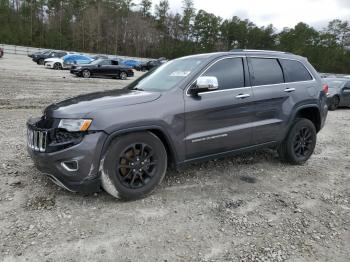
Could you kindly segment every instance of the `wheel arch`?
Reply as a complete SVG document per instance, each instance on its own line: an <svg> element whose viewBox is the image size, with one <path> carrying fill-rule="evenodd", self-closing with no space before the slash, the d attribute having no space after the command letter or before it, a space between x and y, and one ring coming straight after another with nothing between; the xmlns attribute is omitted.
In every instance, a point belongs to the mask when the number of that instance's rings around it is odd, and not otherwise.
<svg viewBox="0 0 350 262"><path fill-rule="evenodd" d="M141 126L143 127L138 127L125 129L116 131L108 135L108 136L103 146L100 159L101 158L102 160L107 150L112 141L123 135L125 135L138 132L149 132L151 133L160 139L164 146L167 152L168 158L168 162L170 166L174 167L178 161L177 153L170 137L164 129L158 126Z"/></svg>
<svg viewBox="0 0 350 262"><path fill-rule="evenodd" d="M304 118L308 119L313 123L315 127L317 132L319 132L321 129L321 113L317 105L306 105L304 106L298 107L295 111L292 121L293 121L297 118ZM291 126L290 124L290 126L289 129Z"/></svg>

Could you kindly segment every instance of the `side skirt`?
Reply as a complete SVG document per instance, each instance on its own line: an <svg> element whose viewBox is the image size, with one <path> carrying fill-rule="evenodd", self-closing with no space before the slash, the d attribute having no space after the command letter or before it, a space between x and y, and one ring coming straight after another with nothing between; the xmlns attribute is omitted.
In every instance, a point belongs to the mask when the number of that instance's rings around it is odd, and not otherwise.
<svg viewBox="0 0 350 262"><path fill-rule="evenodd" d="M181 169L193 163L198 163L207 161L212 159L221 158L228 156L232 156L242 154L242 153L254 151L260 149L271 147L275 147L279 145L279 142L273 141L274 142L270 142L256 145L242 148L223 152L218 153L194 158L188 159L182 162L177 163L176 168L177 169Z"/></svg>

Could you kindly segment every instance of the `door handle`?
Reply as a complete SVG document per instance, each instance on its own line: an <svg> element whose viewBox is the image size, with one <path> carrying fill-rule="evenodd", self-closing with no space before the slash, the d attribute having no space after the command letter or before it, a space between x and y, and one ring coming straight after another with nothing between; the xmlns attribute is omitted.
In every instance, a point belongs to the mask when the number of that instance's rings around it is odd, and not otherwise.
<svg viewBox="0 0 350 262"><path fill-rule="evenodd" d="M237 98L241 98L242 99L250 97L250 94L240 94L235 97Z"/></svg>
<svg viewBox="0 0 350 262"><path fill-rule="evenodd" d="M288 88L283 91L285 92L289 92L287 93L293 92L297 89L294 88Z"/></svg>

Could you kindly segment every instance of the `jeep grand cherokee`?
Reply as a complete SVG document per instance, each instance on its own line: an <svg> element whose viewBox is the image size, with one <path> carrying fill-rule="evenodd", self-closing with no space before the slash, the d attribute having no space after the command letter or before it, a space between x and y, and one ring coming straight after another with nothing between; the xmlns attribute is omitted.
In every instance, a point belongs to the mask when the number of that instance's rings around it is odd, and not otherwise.
<svg viewBox="0 0 350 262"><path fill-rule="evenodd" d="M294 164L302 164L309 159L315 149L317 132L323 127L327 114L326 95L328 87L322 83L316 71L305 58L288 53L267 51L240 50L236 51L196 55L175 59L145 74L124 89L93 93L79 96L47 107L42 118L28 120L28 150L37 167L44 172L57 184L71 191L96 192L102 188L115 197L127 199L136 199L151 193L162 180L169 164L178 167L189 163L265 147L273 147L277 149L281 160Z"/></svg>

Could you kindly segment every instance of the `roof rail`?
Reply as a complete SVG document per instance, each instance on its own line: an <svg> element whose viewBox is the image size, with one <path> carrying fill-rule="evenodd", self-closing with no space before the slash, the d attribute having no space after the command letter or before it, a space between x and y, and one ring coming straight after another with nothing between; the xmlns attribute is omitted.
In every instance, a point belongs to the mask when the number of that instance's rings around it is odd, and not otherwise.
<svg viewBox="0 0 350 262"><path fill-rule="evenodd" d="M262 52L277 53L290 54L289 52L279 51L269 50L265 50L249 49L233 49L229 51L232 52Z"/></svg>

